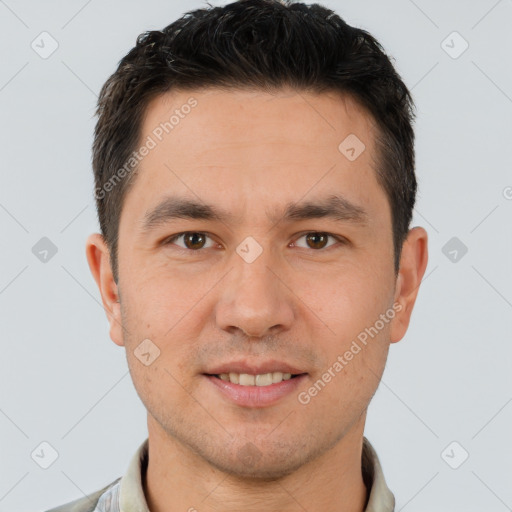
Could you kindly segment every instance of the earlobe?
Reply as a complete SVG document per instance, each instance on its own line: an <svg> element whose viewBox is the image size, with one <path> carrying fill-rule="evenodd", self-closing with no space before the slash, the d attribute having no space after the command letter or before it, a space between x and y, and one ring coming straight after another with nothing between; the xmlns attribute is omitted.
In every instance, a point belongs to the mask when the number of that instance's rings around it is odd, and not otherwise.
<svg viewBox="0 0 512 512"><path fill-rule="evenodd" d="M395 304L398 303L401 307L399 311L396 315L391 325L390 340L392 343L400 341L404 336L408 328L412 312L423 276L425 272L428 261L428 236L426 231L420 227L415 227L409 231L408 235L403 245L400 261L400 268L395 290Z"/></svg>
<svg viewBox="0 0 512 512"><path fill-rule="evenodd" d="M111 267L110 258L110 253L106 243L102 235L98 233L94 233L89 236L86 243L86 255L90 270L99 289L104 309L106 313L110 326L110 337L117 345L124 346L121 312L120 301L118 287L114 280Z"/></svg>

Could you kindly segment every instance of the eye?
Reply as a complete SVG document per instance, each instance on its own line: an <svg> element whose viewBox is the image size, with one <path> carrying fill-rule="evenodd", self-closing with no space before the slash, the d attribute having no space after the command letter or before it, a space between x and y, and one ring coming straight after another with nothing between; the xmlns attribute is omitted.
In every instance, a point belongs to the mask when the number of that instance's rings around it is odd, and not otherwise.
<svg viewBox="0 0 512 512"><path fill-rule="evenodd" d="M215 242L205 232L183 232L172 236L163 243L167 245L173 244L184 250L197 251L204 249L215 247ZM345 242L343 238L324 232L307 232L299 237L293 244L295 246L310 249L319 250L324 249L336 244L336 242L343 243ZM305 243L299 243L300 239L304 239Z"/></svg>
<svg viewBox="0 0 512 512"><path fill-rule="evenodd" d="M175 235L165 241L165 244L174 244L183 249L187 249L196 251L200 249L209 248L213 247L215 243L213 241L206 233L200 232L183 232ZM210 239L210 245L207 245L207 240ZM177 243L175 242L182 239L182 243Z"/></svg>
<svg viewBox="0 0 512 512"><path fill-rule="evenodd" d="M329 233L321 232L308 232L297 239L294 243L295 246L318 250L323 248L329 247L337 242L343 243L345 241L340 237L338 237ZM301 245L297 243L300 239L305 239L306 245ZM329 237L333 241L329 245Z"/></svg>

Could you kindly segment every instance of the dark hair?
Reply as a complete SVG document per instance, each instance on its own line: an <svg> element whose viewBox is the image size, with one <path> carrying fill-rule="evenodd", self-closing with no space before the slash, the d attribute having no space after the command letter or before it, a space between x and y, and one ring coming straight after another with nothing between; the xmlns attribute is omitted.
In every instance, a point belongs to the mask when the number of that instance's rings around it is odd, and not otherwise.
<svg viewBox="0 0 512 512"><path fill-rule="evenodd" d="M139 142L142 121L148 104L153 98L170 90L193 90L208 87L273 90L290 86L297 91L320 92L337 91L352 97L370 113L376 123L377 177L389 200L392 217L395 271L398 272L401 249L409 229L416 192L413 119L414 105L410 94L379 42L366 31L350 26L332 11L317 4L308 5L287 0L240 0L221 7L209 7L188 12L161 31L149 31L139 35L135 46L120 62L117 69L104 84L99 95L93 152L93 167L95 176L96 198L100 227L109 249L114 279L118 281L118 237L120 217L124 198L134 180L136 166L125 180L126 164Z"/></svg>

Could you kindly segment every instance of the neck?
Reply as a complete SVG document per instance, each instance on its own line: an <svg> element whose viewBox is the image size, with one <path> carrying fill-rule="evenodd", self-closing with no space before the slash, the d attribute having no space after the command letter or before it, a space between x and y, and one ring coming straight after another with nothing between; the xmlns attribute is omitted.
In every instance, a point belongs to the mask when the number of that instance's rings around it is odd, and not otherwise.
<svg viewBox="0 0 512 512"><path fill-rule="evenodd" d="M304 465L293 473L278 479L264 481L237 477L220 471L178 441L161 430L154 421L148 418L149 445L147 473L143 476L143 485L147 503L151 512L187 511L192 512L236 512L240 511L293 512L303 511L316 512L331 510L342 512L364 512L367 500L367 491L363 479L361 463L364 421L364 415L358 424L354 425L335 446L322 455Z"/></svg>

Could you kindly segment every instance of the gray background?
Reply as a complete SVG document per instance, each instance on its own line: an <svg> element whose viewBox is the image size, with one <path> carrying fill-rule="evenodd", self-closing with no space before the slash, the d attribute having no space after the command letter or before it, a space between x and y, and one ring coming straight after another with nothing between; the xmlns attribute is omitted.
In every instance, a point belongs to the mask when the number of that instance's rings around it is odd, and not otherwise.
<svg viewBox="0 0 512 512"><path fill-rule="evenodd" d="M512 381L511 377L512 239L512 141L511 0L445 1L408 0L376 1L323 1L349 23L370 30L396 60L396 66L413 93L417 106L417 172L420 186L414 224L424 226L430 234L430 261L406 338L391 347L387 368L369 411L366 434L378 451L388 484L397 497L397 511L512 511ZM127 372L124 351L109 340L107 321L85 259L84 244L88 234L97 230L90 156L96 95L121 58L144 30L162 28L187 10L205 5L200 1L33 1L0 0L0 138L1 142L0 237L1 384L0 389L0 511L43 510L94 491L120 476L146 433L145 414ZM31 46L33 41L41 47L43 30L59 43L56 51L44 60ZM42 262L31 250L42 237L48 237L59 251ZM59 453L56 461L46 470L38 464L50 462L51 450L39 444L45 440ZM43 40L46 51L51 48L51 39ZM470 45L463 54L464 42L455 31Z"/></svg>

